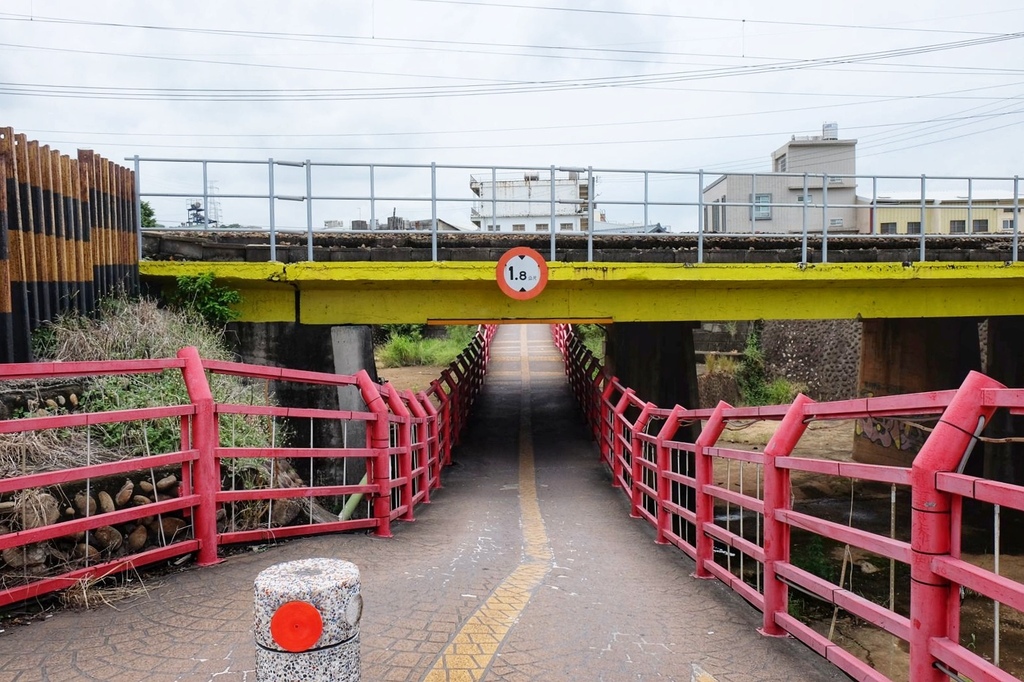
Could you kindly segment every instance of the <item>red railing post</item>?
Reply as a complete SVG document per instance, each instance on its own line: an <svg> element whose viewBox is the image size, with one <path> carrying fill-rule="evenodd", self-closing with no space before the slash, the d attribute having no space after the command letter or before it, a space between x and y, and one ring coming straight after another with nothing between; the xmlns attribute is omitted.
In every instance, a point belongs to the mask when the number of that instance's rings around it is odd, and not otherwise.
<svg viewBox="0 0 1024 682"><path fill-rule="evenodd" d="M945 673L934 667L936 660L930 651L930 640L947 637L955 630L959 617L959 600L950 599L953 587L948 580L935 574L931 568L932 557L951 554L951 495L936 489L936 472L955 471L964 457L975 445L976 437L992 417L995 408L981 404L983 389L1004 388L1002 384L977 372L970 372L922 447L912 464L911 547L912 553L910 607L911 630L909 643L910 677L915 682L943 682L948 679Z"/></svg>
<svg viewBox="0 0 1024 682"><path fill-rule="evenodd" d="M201 543L197 558L198 565L205 566L218 563L217 508L216 496L220 489L220 467L216 452L219 442L219 432L214 400L197 348L191 346L180 349L177 356L186 362L182 372L187 391L196 411L191 421L191 446L199 452L192 481L199 503L194 512L193 521L194 536Z"/></svg>
<svg viewBox="0 0 1024 682"><path fill-rule="evenodd" d="M461 397L464 388L461 384L461 382L457 383L452 379L454 363L441 372L441 380L447 385L449 390L447 394L449 398L448 410L448 417L450 425L450 448L459 442L460 429ZM450 463L450 451L449 456L448 463Z"/></svg>
<svg viewBox="0 0 1024 682"><path fill-rule="evenodd" d="M390 464L388 452L390 446L389 411L377 385L364 369L355 374L356 383L369 411L375 414L376 419L368 425L367 434L370 448L374 451L374 455L367 460L367 483L377 486L377 491L371 495L373 515L377 522L375 533L378 537L392 537L390 526L390 499L391 495Z"/></svg>
<svg viewBox="0 0 1024 682"><path fill-rule="evenodd" d="M641 464L643 457L643 442L638 436L644 432L650 419L650 413L656 406L649 402L644 404L640 414L631 428L631 456L630 460L631 480L630 492L631 504L630 517L635 518L641 518L638 510L642 501L642 490L639 483L642 478L643 468Z"/></svg>
<svg viewBox="0 0 1024 682"><path fill-rule="evenodd" d="M428 415L423 406L419 401L416 395L410 390L404 390L403 395L408 409L417 420L422 420L420 424L421 428L417 429L418 440L410 441L411 453L418 453L414 469L422 469L422 473L418 475L419 488L423 491L423 503L430 503L429 494L431 486L430 480L432 468L432 462L430 442L430 432Z"/></svg>
<svg viewBox="0 0 1024 682"><path fill-rule="evenodd" d="M776 577L776 564L789 562L790 526L776 518L776 510L790 508L790 470L776 467L776 459L789 456L807 427L804 418L804 406L814 401L800 393L795 399L764 450L764 581L764 609L761 633L770 636L785 636L786 632L775 621L775 614L787 612L788 598L787 585Z"/></svg>
<svg viewBox="0 0 1024 682"><path fill-rule="evenodd" d="M420 392L417 397L422 408L427 416L427 428L428 460L430 464L430 485L434 488L441 488L441 468L442 458L440 438L440 423L439 413L434 405L425 392Z"/></svg>
<svg viewBox="0 0 1024 682"><path fill-rule="evenodd" d="M445 391L440 380L433 380L431 385L440 404L439 419L439 431L438 436L442 443L440 454L443 466L447 466L451 464L451 453L452 445L451 422L450 397Z"/></svg>
<svg viewBox="0 0 1024 682"><path fill-rule="evenodd" d="M620 435L620 429L625 432L621 425L625 423L624 416L625 411L628 406L630 397L633 393L632 389L625 389L618 402L613 409L612 434L612 456L611 465L613 477L612 487L622 487L621 481L624 444Z"/></svg>
<svg viewBox="0 0 1024 682"><path fill-rule="evenodd" d="M657 502L657 521L656 544L668 544L665 538L669 523L670 515L666 507L670 497L671 483L665 474L670 468L670 461L668 448L665 443L673 437L679 425L681 413L685 411L681 406L675 405L659 431L656 442Z"/></svg>
<svg viewBox="0 0 1024 682"><path fill-rule="evenodd" d="M412 449L410 412L404 403L398 390L389 382L384 385L387 402L391 412L399 418L398 427L398 477L405 481L401 485L401 502L406 507L405 511L399 518L404 521L414 521L413 506L414 487L412 473Z"/></svg>
<svg viewBox="0 0 1024 682"><path fill-rule="evenodd" d="M695 444L695 468L696 488L695 492L696 522L695 534L696 538L696 566L695 577L705 579L714 577L706 567L707 562L713 562L713 538L703 530L707 526L713 524L714 510L714 497L707 493L705 487L713 484L713 458L706 453L706 449L714 446L724 430L726 423L723 416L724 411L732 407L721 400L699 434Z"/></svg>
<svg viewBox="0 0 1024 682"><path fill-rule="evenodd" d="M614 392L617 383L615 377L608 377L601 395L600 408L600 424L595 430L595 435L598 439L599 443L600 456L602 460L610 464L609 456L610 452L609 440L605 435L611 425L611 434L614 438L614 425L609 422L609 416L614 414L614 408L611 404L611 397Z"/></svg>

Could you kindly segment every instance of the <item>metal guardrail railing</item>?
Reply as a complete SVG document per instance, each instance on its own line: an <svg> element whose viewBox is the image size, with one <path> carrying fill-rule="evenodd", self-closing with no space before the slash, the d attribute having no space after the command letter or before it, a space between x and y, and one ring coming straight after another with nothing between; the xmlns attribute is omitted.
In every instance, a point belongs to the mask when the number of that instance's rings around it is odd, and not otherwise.
<svg viewBox="0 0 1024 682"><path fill-rule="evenodd" d="M1024 608L1024 583L1000 572L1000 515L1005 509L1024 510L1023 487L961 472L997 407L1018 415L1024 408L1020 389L1009 389L979 373L971 372L959 389L818 403L800 394L791 404L734 408L722 401L713 410L653 405L609 374L568 325L554 325L553 339L563 356L570 386L596 439L601 461L609 470L612 484L628 497L631 517L647 520L655 529L657 542L674 545L695 560L695 577L719 579L762 612L762 633L773 636L791 634L856 680L937 680L945 673L952 679L1018 680L1024 671L999 642L1012 627L1000 610ZM884 414L888 418L938 420L909 467L869 464L794 451L812 421L869 420ZM905 643L899 656L863 660L834 633L840 609L863 625ZM793 473L814 477L814 484L841 481L850 491L848 512L838 514L796 501ZM765 447L724 447L718 441L729 423L742 428L762 419L779 423ZM992 513L991 538L983 555L969 556L966 541L980 532L965 522L964 503L973 504L975 517L987 507ZM871 513L865 498L854 494L854 482L890 490L888 509L874 508L882 523L854 522L855 511ZM875 562L871 571L888 572L888 589L864 589L862 577L854 590L853 551ZM813 600L833 613L830 629L812 627L810 615L793 606L794 598ZM980 649L960 633L979 626L992 636ZM839 571L827 570L826 541L843 552ZM993 615L972 612L963 604L968 593L978 608L990 601ZM682 425L701 424L700 435L689 441ZM899 504L909 506L909 516L896 514L897 490L901 492ZM744 484L744 468L755 476ZM816 547L814 559L807 560L809 549Z"/></svg>
<svg viewBox="0 0 1024 682"><path fill-rule="evenodd" d="M143 408L91 411L85 402L71 412L58 408L17 419L0 419L0 437L13 452L46 433L78 434L85 444L76 467L38 471L24 460L0 479L0 503L7 530L0 539L4 559L23 557L16 562L3 561L0 607L101 578L194 553L199 566L215 564L220 545L357 530L372 530L377 536L388 537L394 520L413 520L415 506L429 501L430 491L440 487L442 468L451 464L451 453L483 384L495 326L480 326L471 341L426 392L401 391L386 383L380 387L362 370L354 375L341 375L203 359L195 348L183 348L177 357L145 360L0 364L0 382L179 372L188 394L187 400ZM230 375L259 383L281 381L358 388L366 411L222 402L212 396L211 376ZM277 423L282 420L308 420L312 435L314 419L364 427L369 438L357 443L345 437L341 447L319 447L276 443ZM146 435L159 420L176 420L180 437L153 447L144 434L145 452L119 459L101 448L101 427L133 428ZM314 482L313 461L359 462L368 475L355 484L344 467L341 480ZM268 421L269 444L234 443L234 419ZM314 514L314 502L341 498L343 510ZM274 505L290 505L294 514L275 517ZM309 462L309 480L298 480L300 462ZM61 513L57 500L75 504L73 513ZM295 476L283 477L280 463L286 462ZM119 489L126 476L138 482ZM74 542L68 554L55 548ZM173 472L167 487L162 486L166 473ZM236 477L238 462L247 463Z"/></svg>
<svg viewBox="0 0 1024 682"><path fill-rule="evenodd" d="M1012 262L1019 260L1020 177L890 176L813 173L742 173L548 166L480 166L428 164L364 164L303 161L147 158L135 156L136 216L141 225L141 201L151 201L160 216L174 210L175 201L187 200L190 209L183 223L154 229L205 232L266 232L272 260L276 260L279 234L306 233L307 259L314 260L314 237L340 231L382 234L412 232L431 235L431 259L438 260L438 233L450 230L465 232L521 231L550 235L550 259L555 260L559 234L586 234L588 260L593 260L595 235L633 234L667 231L696 237L698 263L703 263L706 236L783 236L800 239L802 262L808 262L809 240L820 241L821 262L828 262L828 247L851 235L882 240L895 234L916 238L919 260L924 261L930 238L985 235L1006 242ZM227 226L218 218L224 202L240 220ZM340 212L347 218L329 220Z"/></svg>

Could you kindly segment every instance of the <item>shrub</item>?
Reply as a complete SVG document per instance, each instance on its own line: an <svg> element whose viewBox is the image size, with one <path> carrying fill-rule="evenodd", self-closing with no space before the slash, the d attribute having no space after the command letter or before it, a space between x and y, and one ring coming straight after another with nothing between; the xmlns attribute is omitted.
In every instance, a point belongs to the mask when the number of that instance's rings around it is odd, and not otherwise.
<svg viewBox="0 0 1024 682"><path fill-rule="evenodd" d="M196 313L161 309L154 300L111 298L101 302L99 317L94 319L72 314L61 317L33 337L34 351L39 359L65 361L116 360L174 357L182 346L196 346L204 358L228 360L233 358L217 331L199 320ZM175 369L151 374L100 376L89 380L82 394L82 407L91 411L139 408L188 403L189 399L180 371ZM173 451L179 448L180 424L177 418L138 422L104 424L91 427L92 448L103 451L97 453L97 460L123 459L143 454ZM221 432L224 443L240 446L264 446L270 443L270 425L267 420L240 415L221 415ZM264 402L264 391L235 377L211 374L210 381L215 401L243 403ZM80 430L66 432L67 440L51 445L47 456L48 466L67 467L78 466L86 433ZM7 454L0 450L0 459Z"/></svg>
<svg viewBox="0 0 1024 682"><path fill-rule="evenodd" d="M603 327L597 324L580 324L575 326L576 333L580 336L583 343L596 357L600 359L604 357L605 349L605 331Z"/></svg>
<svg viewBox="0 0 1024 682"><path fill-rule="evenodd" d="M791 402L800 389L798 385L792 383L782 377L771 377L768 371L761 343L761 322L754 324L748 336L743 358L735 372L743 403L753 406L782 404Z"/></svg>
<svg viewBox="0 0 1024 682"><path fill-rule="evenodd" d="M454 326L447 328L445 338L423 338L419 332L406 335L394 335L382 346L377 349L377 359L382 367L395 367L429 365L448 365L463 351L473 337L476 328L471 326Z"/></svg>
<svg viewBox="0 0 1024 682"><path fill-rule="evenodd" d="M194 314L211 326L217 328L222 328L229 322L238 318L239 314L232 306L241 302L241 296L238 291L215 284L214 274L210 272L195 277L185 276L177 277L175 290L166 296L168 304L175 309Z"/></svg>

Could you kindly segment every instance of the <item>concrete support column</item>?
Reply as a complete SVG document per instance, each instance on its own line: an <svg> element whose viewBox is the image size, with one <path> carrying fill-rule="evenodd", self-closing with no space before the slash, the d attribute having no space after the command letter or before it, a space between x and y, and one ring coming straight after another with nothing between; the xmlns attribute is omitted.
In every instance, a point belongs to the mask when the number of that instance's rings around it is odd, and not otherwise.
<svg viewBox="0 0 1024 682"><path fill-rule="evenodd" d="M971 370L980 370L980 349L977 320L973 318L898 318L864 320L862 330L859 396L878 396L958 388ZM853 456L856 461L901 466L909 466L925 439L926 434L897 420L884 418L858 420L854 441Z"/></svg>
<svg viewBox="0 0 1024 682"><path fill-rule="evenodd" d="M367 324L338 327L292 323L233 323L228 327L229 337L234 337L236 352L243 362L330 373L354 374L363 368L376 380L371 329ZM365 411L365 405L356 388L284 382L271 382L269 390L279 397L282 403L290 406ZM315 419L291 419L288 430L295 446L340 447L347 443L349 447L366 447L366 432L363 423L343 423L339 420ZM313 461L313 484L318 485L333 485L358 482L365 472L360 460L353 459L348 461L318 458ZM308 463L299 471L304 480L309 476Z"/></svg>
<svg viewBox="0 0 1024 682"><path fill-rule="evenodd" d="M653 403L659 407L669 409L678 404L686 408L695 408L698 404L698 396L693 331L699 324L695 322L658 322L654 323L616 323L607 327L606 366L626 386L632 388L642 400Z"/></svg>
<svg viewBox="0 0 1024 682"><path fill-rule="evenodd" d="M1014 387L1024 387L1024 358L1021 353L1021 340L1024 336L1024 317L1019 316L993 317L988 319L987 351L987 374L1004 385ZM1017 443L985 443L984 448L983 470L976 472L986 478L1019 484L1024 480L1024 445ZM997 437L1017 435L1024 432L1024 418L1010 415L1007 410L998 410L995 415L986 435Z"/></svg>

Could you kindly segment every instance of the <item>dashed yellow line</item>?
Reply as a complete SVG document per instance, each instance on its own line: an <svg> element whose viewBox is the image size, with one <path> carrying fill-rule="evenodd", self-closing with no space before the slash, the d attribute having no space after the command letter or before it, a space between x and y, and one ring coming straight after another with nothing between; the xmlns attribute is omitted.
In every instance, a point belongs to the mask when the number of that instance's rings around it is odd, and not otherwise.
<svg viewBox="0 0 1024 682"><path fill-rule="evenodd" d="M523 534L523 557L519 566L495 589L484 603L469 617L424 678L425 682L471 682L482 680L507 635L552 567L553 559L538 501L535 474L530 407L530 375L528 358L524 353L520 358L521 393L519 437L519 493ZM527 326L520 326L520 343L524 349L527 345Z"/></svg>

